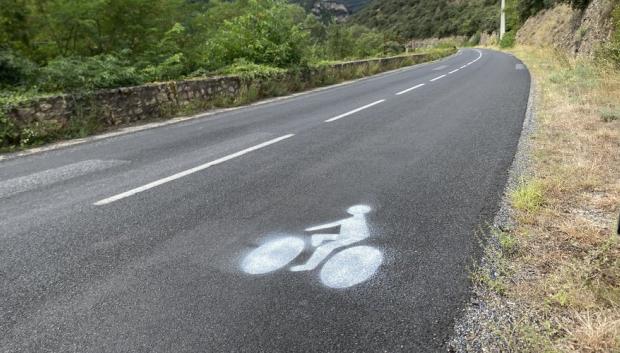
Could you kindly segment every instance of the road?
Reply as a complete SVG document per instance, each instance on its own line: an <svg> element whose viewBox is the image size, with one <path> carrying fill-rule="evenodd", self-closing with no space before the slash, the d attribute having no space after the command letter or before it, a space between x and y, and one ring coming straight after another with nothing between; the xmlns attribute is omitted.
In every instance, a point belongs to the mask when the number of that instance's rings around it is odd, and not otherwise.
<svg viewBox="0 0 620 353"><path fill-rule="evenodd" d="M478 255L478 231L494 218L524 120L530 85L530 74L515 57L489 50L465 49L446 59L284 99L0 162L0 352L441 352L469 295L468 271ZM331 237L343 246L325 247L314 265L302 266L313 254L313 234L325 234L325 246ZM321 230L304 229L332 222L339 223Z"/></svg>

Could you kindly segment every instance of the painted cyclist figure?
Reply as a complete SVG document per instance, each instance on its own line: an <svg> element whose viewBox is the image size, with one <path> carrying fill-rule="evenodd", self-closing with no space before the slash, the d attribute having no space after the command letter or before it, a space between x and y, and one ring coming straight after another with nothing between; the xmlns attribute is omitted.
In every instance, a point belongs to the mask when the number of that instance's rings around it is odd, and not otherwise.
<svg viewBox="0 0 620 353"><path fill-rule="evenodd" d="M370 236L370 232L366 220L365 214L371 211L370 206L360 205L348 207L347 212L353 216L351 217L337 221L308 228L304 231L313 231L332 228L340 225L340 230L339 234L314 234L311 238L311 246L318 247L308 261L304 264L291 267L290 271L307 271L315 269L319 264L335 250L342 247L362 241Z"/></svg>

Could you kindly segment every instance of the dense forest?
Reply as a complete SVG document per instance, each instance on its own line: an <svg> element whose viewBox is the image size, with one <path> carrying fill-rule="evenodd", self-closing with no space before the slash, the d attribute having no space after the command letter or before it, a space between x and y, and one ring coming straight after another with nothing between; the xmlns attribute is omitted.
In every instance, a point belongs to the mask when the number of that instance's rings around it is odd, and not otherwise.
<svg viewBox="0 0 620 353"><path fill-rule="evenodd" d="M325 60L335 60L393 54L403 50L400 45L379 32L360 25L350 25L321 22L298 6L281 0L97 0L85 1L63 0L0 0L0 90L5 92L19 90L50 92L103 88L137 84L145 82L197 76L214 73L229 73L247 70L265 70L301 66Z"/></svg>

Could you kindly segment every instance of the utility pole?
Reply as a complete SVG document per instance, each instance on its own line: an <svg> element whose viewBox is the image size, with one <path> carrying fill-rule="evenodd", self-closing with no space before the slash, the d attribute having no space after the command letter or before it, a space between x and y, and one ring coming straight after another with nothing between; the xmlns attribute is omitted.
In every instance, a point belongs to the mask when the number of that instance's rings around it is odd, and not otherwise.
<svg viewBox="0 0 620 353"><path fill-rule="evenodd" d="M506 27L505 8L505 0L501 0L501 6L500 25L500 40L502 39L506 31Z"/></svg>

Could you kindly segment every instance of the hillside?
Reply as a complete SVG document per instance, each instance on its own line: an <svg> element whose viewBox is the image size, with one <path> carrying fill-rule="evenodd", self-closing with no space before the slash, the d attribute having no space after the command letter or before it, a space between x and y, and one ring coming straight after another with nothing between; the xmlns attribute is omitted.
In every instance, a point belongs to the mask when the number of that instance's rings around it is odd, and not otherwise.
<svg viewBox="0 0 620 353"><path fill-rule="evenodd" d="M372 0L334 0L330 1L322 0L291 0L292 3L298 4L303 7L308 11L312 10L312 9L317 7L321 3L335 3L339 5L343 5L346 9L348 14L352 14L357 12L363 8L367 4Z"/></svg>
<svg viewBox="0 0 620 353"><path fill-rule="evenodd" d="M456 0L375 0L351 17L353 22L393 33L403 38L417 38L440 37L455 35L471 35L481 32L491 32L497 29L499 25L499 2L494 0L472 0L468 1Z"/></svg>
<svg viewBox="0 0 620 353"><path fill-rule="evenodd" d="M613 0L592 0L584 10L565 4L560 4L530 17L519 29L516 38L518 44L557 48L571 55L583 57L592 57L599 48L600 44L610 43L614 27L612 18Z"/></svg>

